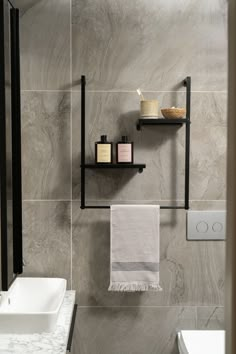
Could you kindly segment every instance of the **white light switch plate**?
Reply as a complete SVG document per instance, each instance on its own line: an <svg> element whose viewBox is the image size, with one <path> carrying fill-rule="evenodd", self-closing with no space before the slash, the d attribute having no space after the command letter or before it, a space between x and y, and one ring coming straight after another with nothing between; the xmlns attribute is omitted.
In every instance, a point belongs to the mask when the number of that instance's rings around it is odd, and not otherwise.
<svg viewBox="0 0 236 354"><path fill-rule="evenodd" d="M187 211L187 240L225 240L226 236L226 211Z"/></svg>

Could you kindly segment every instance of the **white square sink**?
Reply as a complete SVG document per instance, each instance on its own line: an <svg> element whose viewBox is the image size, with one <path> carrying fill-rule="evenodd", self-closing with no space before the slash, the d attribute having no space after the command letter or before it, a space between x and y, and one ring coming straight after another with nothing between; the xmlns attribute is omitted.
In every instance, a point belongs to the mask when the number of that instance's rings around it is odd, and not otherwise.
<svg viewBox="0 0 236 354"><path fill-rule="evenodd" d="M66 288L66 280L58 278L24 278L18 277L7 292L2 292L0 302L0 334L4 333L21 334L51 332L55 329L60 308L64 299Z"/></svg>

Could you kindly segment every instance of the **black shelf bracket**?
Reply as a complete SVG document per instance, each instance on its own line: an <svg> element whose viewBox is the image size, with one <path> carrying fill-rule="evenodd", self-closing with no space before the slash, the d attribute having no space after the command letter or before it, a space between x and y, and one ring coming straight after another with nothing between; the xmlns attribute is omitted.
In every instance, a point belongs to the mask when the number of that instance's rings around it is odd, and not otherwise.
<svg viewBox="0 0 236 354"><path fill-rule="evenodd" d="M140 131L143 125L174 125L180 127L185 124L186 130L185 155L185 190L184 205L182 206L173 205L167 206L160 206L161 209L182 209L189 210L189 179L190 161L189 163L190 155L190 117L191 95L191 77L188 76L183 82L183 84L186 88L186 118L173 120L173 119L156 118L144 119L139 119L137 123L137 129ZM86 79L83 74L81 77L81 167L81 209L109 209L111 206L101 205L86 205L85 198L85 173L86 169L103 169L107 168L110 169L114 168L115 169L128 168L137 169L140 174L146 166L145 164L130 164L126 165L112 164L103 165L99 164L85 163L85 101Z"/></svg>

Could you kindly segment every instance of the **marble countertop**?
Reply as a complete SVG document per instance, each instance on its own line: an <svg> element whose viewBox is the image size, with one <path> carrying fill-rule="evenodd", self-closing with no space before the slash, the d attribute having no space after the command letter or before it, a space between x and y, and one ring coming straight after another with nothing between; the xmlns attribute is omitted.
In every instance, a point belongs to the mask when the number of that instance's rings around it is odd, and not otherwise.
<svg viewBox="0 0 236 354"><path fill-rule="evenodd" d="M69 333L74 304L75 302L75 291L67 291L61 308L59 314L57 324L55 331L51 333L33 334L0 334L0 353L3 354L11 353L18 354L28 354L26 353L35 354L65 354L66 352Z"/></svg>

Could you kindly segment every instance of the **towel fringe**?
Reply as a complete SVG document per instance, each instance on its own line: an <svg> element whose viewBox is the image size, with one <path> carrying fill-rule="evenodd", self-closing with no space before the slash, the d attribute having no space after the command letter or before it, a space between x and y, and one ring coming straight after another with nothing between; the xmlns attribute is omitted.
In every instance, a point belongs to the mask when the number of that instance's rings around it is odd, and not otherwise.
<svg viewBox="0 0 236 354"><path fill-rule="evenodd" d="M162 291L162 289L159 284L155 283L144 283L132 282L128 283L122 282L114 282L116 283L111 283L108 289L108 291L115 291L126 292L145 291Z"/></svg>

